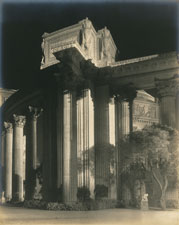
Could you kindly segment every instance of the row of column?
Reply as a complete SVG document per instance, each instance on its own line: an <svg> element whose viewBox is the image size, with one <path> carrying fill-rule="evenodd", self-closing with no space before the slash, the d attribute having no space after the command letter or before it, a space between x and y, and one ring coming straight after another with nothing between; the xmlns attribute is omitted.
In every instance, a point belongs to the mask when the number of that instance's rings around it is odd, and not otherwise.
<svg viewBox="0 0 179 225"><path fill-rule="evenodd" d="M4 145L5 151L4 150L5 158L5 174L4 172L5 195L6 201L10 201L11 199L14 201L20 202L24 200L24 191L27 199L32 197L33 190L32 189L33 182L35 182L35 178L33 175L36 168L37 162L37 118L39 114L37 108L29 107L30 115L29 121L26 123L26 117L22 115L13 115L14 122L12 123L8 122L4 122L5 132L5 141ZM24 190L24 145L25 145L24 140L24 129L25 123L26 125L27 138L26 153L26 190Z"/></svg>
<svg viewBox="0 0 179 225"><path fill-rule="evenodd" d="M14 201L22 201L23 199L23 134L23 130L25 123L25 118L26 117L22 116L13 115L14 119L14 125L13 127L11 123L4 122L5 132L5 197L7 201L11 200L12 197Z"/></svg>

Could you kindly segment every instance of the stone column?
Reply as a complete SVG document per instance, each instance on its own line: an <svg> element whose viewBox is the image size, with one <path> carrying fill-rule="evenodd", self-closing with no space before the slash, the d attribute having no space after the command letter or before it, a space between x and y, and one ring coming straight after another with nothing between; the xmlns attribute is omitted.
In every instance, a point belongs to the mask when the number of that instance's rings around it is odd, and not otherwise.
<svg viewBox="0 0 179 225"><path fill-rule="evenodd" d="M116 146L116 124L115 126L116 120L116 107L114 98L111 98L109 102L109 144L114 147ZM117 160L118 155L117 153L117 149L115 149L114 155L114 159L113 164L111 161L110 164L110 173L109 190L109 197L112 199L117 199Z"/></svg>
<svg viewBox="0 0 179 225"><path fill-rule="evenodd" d="M49 86L48 88L44 89L44 101L43 108L44 106L43 119L43 164L42 168L43 180L42 186L43 194L43 199L46 201L54 201L54 202L58 200L57 193L57 98L58 94L55 85L53 86Z"/></svg>
<svg viewBox="0 0 179 225"><path fill-rule="evenodd" d="M12 124L7 122L4 122L5 132L5 195L6 201L7 201L11 200L12 196L12 156L13 132Z"/></svg>
<svg viewBox="0 0 179 225"><path fill-rule="evenodd" d="M122 101L121 104L121 131L122 135L126 135L130 133L130 116L129 103L126 101Z"/></svg>
<svg viewBox="0 0 179 225"><path fill-rule="evenodd" d="M116 198L116 162L113 168L110 161L110 157L112 154L108 154L108 151L112 150L113 151L115 147L116 140L115 139L115 110L114 99L110 97L109 92L109 88L106 84L106 86L102 86L96 87L95 94L95 167L96 185L104 185L109 188L108 189L108 198ZM114 185L111 184L110 172L113 177L114 181ZM113 153L116 154L116 152Z"/></svg>
<svg viewBox="0 0 179 225"><path fill-rule="evenodd" d="M33 199L33 197L36 185L36 179L37 159L37 120L40 115L40 114L42 111L42 109L30 106L29 107L29 112L27 124L28 128L27 127L28 130L26 140L27 140L26 153L26 195L26 199Z"/></svg>
<svg viewBox="0 0 179 225"><path fill-rule="evenodd" d="M177 127L178 115L178 106L177 97L179 90L179 80L178 76L174 76L173 78L169 79L157 79L156 82L157 91L160 101L160 110L161 122L162 124L170 126L174 128L179 128Z"/></svg>
<svg viewBox="0 0 179 225"><path fill-rule="evenodd" d="M5 164L4 166L5 162L4 164L5 158L4 160L5 156L4 157L5 149L5 132L6 131L2 130L1 135L1 144L0 148L1 146L0 157L0 199L3 200L4 196L4 185L5 187L4 183L6 182L4 182L5 168L4 169ZM1 126L0 130L2 128Z"/></svg>
<svg viewBox="0 0 179 225"><path fill-rule="evenodd" d="M14 153L13 162L13 183L12 196L14 201L18 201L19 202L23 201L23 130L25 123L25 116L17 115L13 114L14 120L14 131L13 136L14 134L13 141L13 155Z"/></svg>
<svg viewBox="0 0 179 225"><path fill-rule="evenodd" d="M80 187L84 186L89 188L91 195L92 199L94 196L94 107L90 89L84 89L80 97L77 101L77 144L78 168L78 187Z"/></svg>
<svg viewBox="0 0 179 225"><path fill-rule="evenodd" d="M64 110L63 113L63 201L66 202L71 202L76 201L77 189L77 136L76 138L77 127L76 120L77 122L76 109L76 97L75 92L66 92L65 94L64 92L63 103Z"/></svg>

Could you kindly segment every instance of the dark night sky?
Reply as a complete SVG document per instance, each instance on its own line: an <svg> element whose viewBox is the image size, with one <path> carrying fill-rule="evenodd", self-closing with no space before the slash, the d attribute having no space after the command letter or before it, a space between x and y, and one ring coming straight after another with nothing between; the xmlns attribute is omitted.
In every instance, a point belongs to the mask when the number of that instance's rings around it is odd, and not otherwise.
<svg viewBox="0 0 179 225"><path fill-rule="evenodd" d="M162 3L95 3L49 3L45 3L3 4L2 9L3 14L2 39L2 66L3 82L1 86L8 88L18 88L34 86L41 86L40 78L43 72L40 71L41 53L41 37L44 32L51 32L74 24L87 17L91 20L96 30L103 28L105 25L110 30L114 40L120 52L120 60L124 59L172 51L177 50L177 3L167 1Z"/></svg>

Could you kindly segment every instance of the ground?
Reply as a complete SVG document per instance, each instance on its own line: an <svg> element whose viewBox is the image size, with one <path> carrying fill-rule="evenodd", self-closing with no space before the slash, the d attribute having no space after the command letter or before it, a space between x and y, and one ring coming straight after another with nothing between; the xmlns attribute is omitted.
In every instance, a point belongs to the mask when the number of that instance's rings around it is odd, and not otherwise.
<svg viewBox="0 0 179 225"><path fill-rule="evenodd" d="M5 225L12 224L30 225L31 224L35 225L46 224L76 224L74 225L81 224L107 224L130 225L179 225L179 210L172 210L164 211L154 210L144 211L132 209L113 209L93 211L87 211L83 212L79 211L57 211L37 210L29 209L14 207L0 206L0 223Z"/></svg>

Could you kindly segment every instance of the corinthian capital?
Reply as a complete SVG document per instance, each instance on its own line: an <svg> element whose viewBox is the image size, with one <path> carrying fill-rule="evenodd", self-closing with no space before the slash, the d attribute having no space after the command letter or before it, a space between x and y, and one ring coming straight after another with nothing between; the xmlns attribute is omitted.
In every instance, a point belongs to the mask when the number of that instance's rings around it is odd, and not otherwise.
<svg viewBox="0 0 179 225"><path fill-rule="evenodd" d="M43 110L44 109L30 106L28 107L29 109L30 114L32 118L32 119L36 121L37 119L43 111Z"/></svg>
<svg viewBox="0 0 179 225"><path fill-rule="evenodd" d="M12 127L12 123L6 122L4 122L5 132L8 133L12 133L12 129L13 131Z"/></svg>
<svg viewBox="0 0 179 225"><path fill-rule="evenodd" d="M167 96L171 96L175 97L177 92L179 91L179 75L175 75L173 78L167 79L156 79L155 82L156 87L159 98L165 97Z"/></svg>
<svg viewBox="0 0 179 225"><path fill-rule="evenodd" d="M15 122L15 126L22 127L24 127L26 121L25 116L13 114L14 122Z"/></svg>

